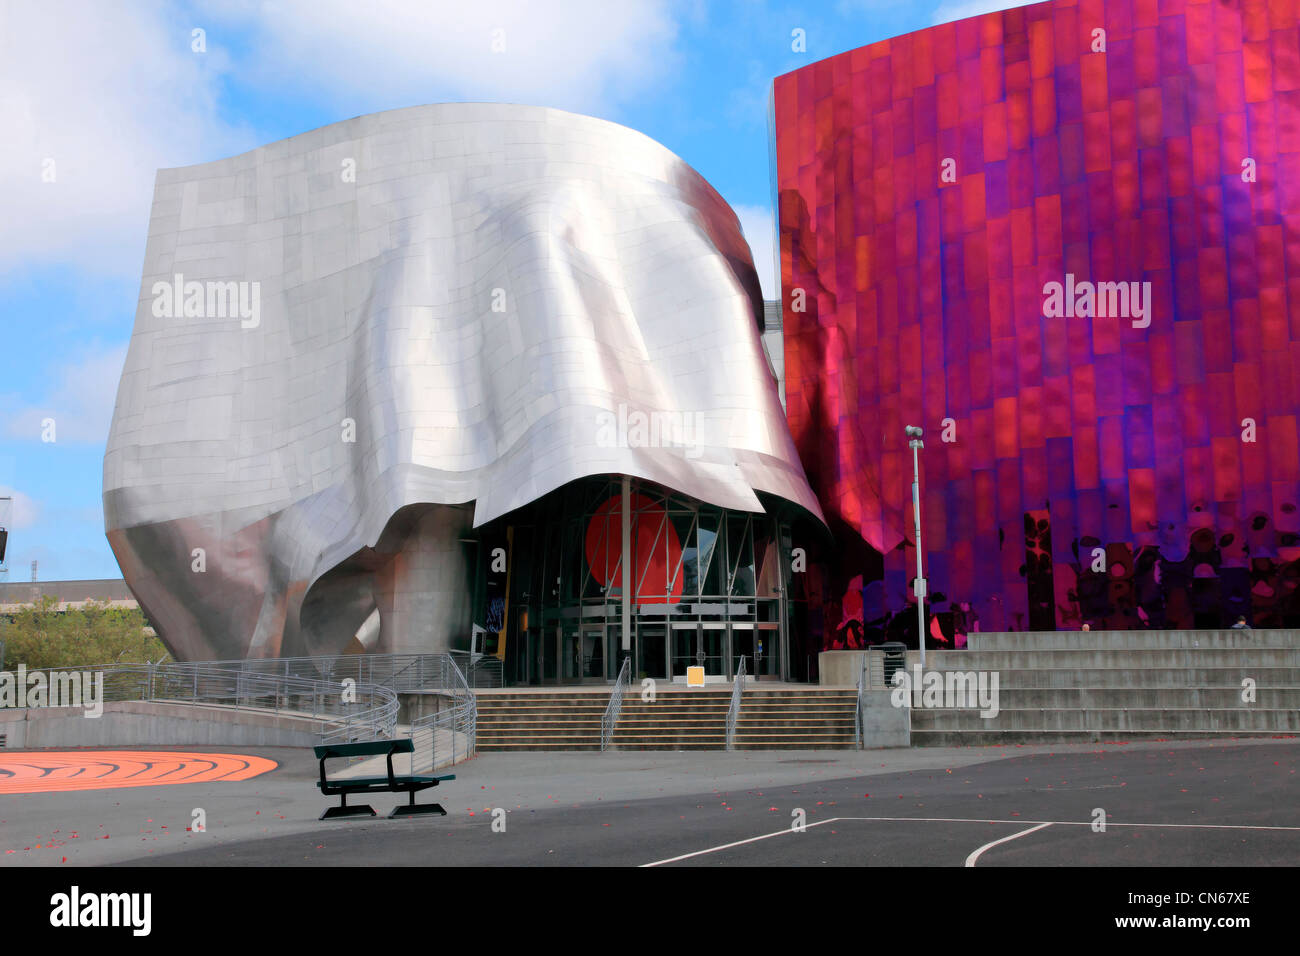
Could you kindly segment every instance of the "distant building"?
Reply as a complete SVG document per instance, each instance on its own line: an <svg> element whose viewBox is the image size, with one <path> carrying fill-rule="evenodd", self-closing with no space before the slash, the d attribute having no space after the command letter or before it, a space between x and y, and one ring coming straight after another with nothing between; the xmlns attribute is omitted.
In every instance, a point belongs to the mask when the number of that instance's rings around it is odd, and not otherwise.
<svg viewBox="0 0 1300 956"><path fill-rule="evenodd" d="M87 601L107 602L113 607L137 609L138 603L124 580L111 579L36 582L0 583L0 613L11 613L36 604L49 595L59 599L58 610L64 610L70 606L83 606Z"/></svg>

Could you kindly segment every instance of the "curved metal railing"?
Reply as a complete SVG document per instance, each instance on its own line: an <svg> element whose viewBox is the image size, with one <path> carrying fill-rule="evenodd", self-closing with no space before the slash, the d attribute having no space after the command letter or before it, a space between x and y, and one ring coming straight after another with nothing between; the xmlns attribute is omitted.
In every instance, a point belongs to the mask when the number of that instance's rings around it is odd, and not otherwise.
<svg viewBox="0 0 1300 956"><path fill-rule="evenodd" d="M503 661L492 654L473 654L468 651L453 650L448 652L458 663L469 686L473 688L500 688L504 686Z"/></svg>
<svg viewBox="0 0 1300 956"><path fill-rule="evenodd" d="M439 746L451 745L453 758L474 753L476 741L477 701L469 682L450 654L349 655L156 664L117 664L51 669L47 672L103 673L103 701L172 701L200 705L257 709L315 721L322 744L391 738L396 735L400 692L423 690L451 698L451 705L412 723L411 736L428 729L447 729L452 736L432 734L430 759L437 763Z"/></svg>
<svg viewBox="0 0 1300 956"><path fill-rule="evenodd" d="M53 674L73 672L103 676L102 702L145 701L170 701L196 705L256 709L313 721L322 742L348 742L391 737L395 731L399 705L395 688L368 682L308 678L286 673L265 673L219 662L152 664L119 664L74 668L55 668L45 671L48 681Z"/></svg>
<svg viewBox="0 0 1300 956"><path fill-rule="evenodd" d="M477 710L477 698L469 680L451 655L446 656L445 687L440 688L442 696L450 697L452 702L446 707L439 706L439 710L411 721L410 734L415 749L412 761L412 773L422 773L467 758L476 752Z"/></svg>

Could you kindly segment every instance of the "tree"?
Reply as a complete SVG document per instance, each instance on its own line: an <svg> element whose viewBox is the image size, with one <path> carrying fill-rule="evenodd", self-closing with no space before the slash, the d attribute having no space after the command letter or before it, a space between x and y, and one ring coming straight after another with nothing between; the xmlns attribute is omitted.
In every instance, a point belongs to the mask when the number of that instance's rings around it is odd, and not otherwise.
<svg viewBox="0 0 1300 956"><path fill-rule="evenodd" d="M28 669L70 668L117 663L157 662L169 659L166 648L154 633L142 611L136 608L111 607L108 602L89 602L60 611L58 597L47 595L37 604L0 617L0 639L4 644L4 669L11 670L24 663Z"/></svg>

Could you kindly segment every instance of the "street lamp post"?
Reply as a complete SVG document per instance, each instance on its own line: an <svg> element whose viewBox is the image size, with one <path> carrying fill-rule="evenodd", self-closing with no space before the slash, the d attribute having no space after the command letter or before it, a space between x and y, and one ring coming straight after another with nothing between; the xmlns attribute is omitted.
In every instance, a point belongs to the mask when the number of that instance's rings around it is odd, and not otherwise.
<svg viewBox="0 0 1300 956"><path fill-rule="evenodd" d="M922 439L923 431L921 427L908 425L905 431L910 440L909 445L913 452L914 477L912 488L915 528L915 540L917 568L914 590L917 601L918 625L918 637L921 668L925 667L926 626L924 605L927 592L925 579L923 575L921 516L919 486L919 449L924 447Z"/></svg>

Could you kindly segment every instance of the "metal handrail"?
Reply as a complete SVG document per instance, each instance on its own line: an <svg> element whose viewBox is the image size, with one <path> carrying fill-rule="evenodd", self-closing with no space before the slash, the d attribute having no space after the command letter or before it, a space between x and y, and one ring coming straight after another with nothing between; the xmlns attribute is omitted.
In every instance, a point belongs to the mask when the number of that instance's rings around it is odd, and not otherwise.
<svg viewBox="0 0 1300 956"><path fill-rule="evenodd" d="M741 703L746 672L746 657L742 655L740 659L740 663L735 676L731 701L727 716L726 733L726 750L731 752L734 748L734 741Z"/></svg>
<svg viewBox="0 0 1300 956"><path fill-rule="evenodd" d="M470 687L500 688L504 686L503 671L503 662L493 654L477 654L461 650L454 650L449 652L453 659L459 658L464 661L463 672Z"/></svg>
<svg viewBox="0 0 1300 956"><path fill-rule="evenodd" d="M854 744L855 749L864 749L864 731L863 720L864 698L864 683L866 679L870 655L868 651L862 655L860 672L857 684L857 690L855 710L855 721Z"/></svg>
<svg viewBox="0 0 1300 956"><path fill-rule="evenodd" d="M631 655L624 659L617 676L606 711L602 717L601 732L601 752L607 750L620 715L625 687L630 688L630 675Z"/></svg>
<svg viewBox="0 0 1300 956"><path fill-rule="evenodd" d="M426 686L429 674L443 674L440 663L451 651L427 654L405 653L379 654L353 654L268 658L235 659L191 662L173 666L198 666L237 670L241 672L311 679L341 680L350 677L360 683L376 683L387 684L397 690L420 689ZM99 671L126 665L105 664L59 668L63 670Z"/></svg>
<svg viewBox="0 0 1300 956"><path fill-rule="evenodd" d="M142 701L173 701L199 705L263 709L316 722L322 742L349 742L393 737L399 708L396 690L386 686L356 682L349 688L339 682L275 673L261 673L205 662L192 663L120 664L86 668L44 668L45 675L76 670L103 675L103 702Z"/></svg>
<svg viewBox="0 0 1300 956"><path fill-rule="evenodd" d="M317 721L322 744L392 738L396 733L400 692L419 689L445 693L457 701L450 710L441 712L469 734L463 738L468 753L475 752L477 705L471 686L449 653L427 654L347 655L200 662L134 663L51 668L46 671L104 673L104 701L163 700L215 706L254 707Z"/></svg>
<svg viewBox="0 0 1300 956"><path fill-rule="evenodd" d="M412 757L412 773L429 771L449 763L455 763L476 753L477 731L477 697L471 685L452 655L448 653L438 681L455 701L452 706L412 721L409 732L415 751ZM429 733L428 762L426 766L422 761L423 747L417 737ZM439 760L439 751L444 748L450 749L450 760Z"/></svg>

